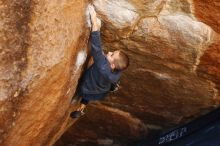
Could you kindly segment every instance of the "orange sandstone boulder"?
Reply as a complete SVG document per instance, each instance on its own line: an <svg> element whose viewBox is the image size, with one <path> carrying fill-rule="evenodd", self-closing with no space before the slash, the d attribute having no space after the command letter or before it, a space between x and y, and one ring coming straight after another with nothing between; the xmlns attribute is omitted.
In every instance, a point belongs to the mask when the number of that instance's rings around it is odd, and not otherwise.
<svg viewBox="0 0 220 146"><path fill-rule="evenodd" d="M0 64L0 145L4 146L52 145L57 139L57 135L62 135L58 131L63 123L64 117L68 117L68 110L70 106L70 101L73 94L78 83L78 79L81 73L81 69L87 56L86 50L88 38L88 30L85 25L85 9L87 5L86 1L77 0L73 1L40 1L36 0L30 1L23 0L17 1L6 0L0 2L0 56L1 59Z"/></svg>

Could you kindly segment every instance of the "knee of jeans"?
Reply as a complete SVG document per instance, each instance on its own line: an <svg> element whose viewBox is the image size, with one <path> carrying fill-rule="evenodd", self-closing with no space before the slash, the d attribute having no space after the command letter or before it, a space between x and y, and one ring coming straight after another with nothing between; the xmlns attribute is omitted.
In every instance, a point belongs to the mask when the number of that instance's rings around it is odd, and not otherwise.
<svg viewBox="0 0 220 146"><path fill-rule="evenodd" d="M81 103L87 105L89 102L89 100L82 98L81 101Z"/></svg>

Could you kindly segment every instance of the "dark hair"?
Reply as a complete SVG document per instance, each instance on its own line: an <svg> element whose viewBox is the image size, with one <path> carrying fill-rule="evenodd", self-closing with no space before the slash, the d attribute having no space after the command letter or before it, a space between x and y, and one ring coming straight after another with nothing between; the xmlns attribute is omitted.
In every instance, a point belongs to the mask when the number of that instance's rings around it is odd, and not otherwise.
<svg viewBox="0 0 220 146"><path fill-rule="evenodd" d="M129 65L129 59L128 55L124 53L124 52L120 50L119 53L119 57L114 60L115 68L117 70L121 71L126 69Z"/></svg>

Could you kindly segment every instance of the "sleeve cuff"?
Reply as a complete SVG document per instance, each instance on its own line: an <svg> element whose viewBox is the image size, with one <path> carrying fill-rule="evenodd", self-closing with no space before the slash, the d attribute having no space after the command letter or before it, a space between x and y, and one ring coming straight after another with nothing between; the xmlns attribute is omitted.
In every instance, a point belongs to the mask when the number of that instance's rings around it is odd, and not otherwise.
<svg viewBox="0 0 220 146"><path fill-rule="evenodd" d="M94 31L90 34L95 35L100 35L100 31Z"/></svg>

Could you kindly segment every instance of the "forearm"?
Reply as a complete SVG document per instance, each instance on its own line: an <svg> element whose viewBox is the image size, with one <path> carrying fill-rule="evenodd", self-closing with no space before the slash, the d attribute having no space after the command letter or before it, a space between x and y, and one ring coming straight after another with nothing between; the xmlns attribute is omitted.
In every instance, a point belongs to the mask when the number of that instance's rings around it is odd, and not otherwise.
<svg viewBox="0 0 220 146"><path fill-rule="evenodd" d="M92 32L97 31L99 31L99 27L97 21L98 20L91 22L93 23L92 26Z"/></svg>
<svg viewBox="0 0 220 146"><path fill-rule="evenodd" d="M102 52L101 44L100 31L95 31L95 30L91 32L91 42L92 46L91 51L96 51L94 52L99 51L101 50Z"/></svg>
<svg viewBox="0 0 220 146"><path fill-rule="evenodd" d="M91 33L91 53L93 57L95 63L100 64L98 63L102 62L105 57L104 56L101 44L100 32L98 31L94 31L92 32Z"/></svg>
<svg viewBox="0 0 220 146"><path fill-rule="evenodd" d="M92 25L91 40L90 39L91 43L91 53L93 57L94 61L94 63L99 64L105 59L101 45L101 43L100 32L99 32L101 25L101 21L96 17L96 13L93 7L91 7L90 12L91 21Z"/></svg>

